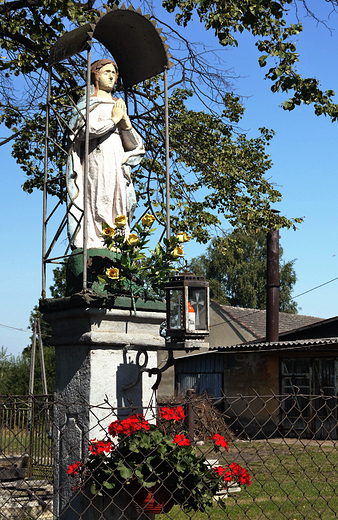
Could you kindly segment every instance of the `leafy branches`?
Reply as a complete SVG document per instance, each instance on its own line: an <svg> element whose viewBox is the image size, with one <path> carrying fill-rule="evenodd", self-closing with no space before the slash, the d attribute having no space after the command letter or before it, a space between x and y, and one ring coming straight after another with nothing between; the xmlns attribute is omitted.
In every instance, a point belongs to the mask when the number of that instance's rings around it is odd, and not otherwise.
<svg viewBox="0 0 338 520"><path fill-rule="evenodd" d="M238 97L231 92L228 71L210 65L205 47L198 48L179 35L178 30L158 20L170 36L173 46L172 53L177 52L169 79L169 112L171 191L171 223L173 234L183 230L200 242L205 243L209 240L215 227L219 228L224 217L236 230L253 230L294 226L299 220L271 214L270 205L280 200L281 195L265 177L272 163L265 151L273 133L263 128L257 138L249 139L238 131L237 125L244 111ZM0 120L13 134L13 155L28 176L23 188L29 192L43 187L42 171L45 123L46 72L50 48L62 33L76 25L92 21L98 12L95 1L87 2L30 0L26 2L8 2L0 6L0 45L3 54L0 58L0 84L2 91L0 102ZM160 225L166 221L163 77L159 76L128 89L129 111L133 125L143 138L148 155L133 172L133 179L138 198L138 204L144 204L144 211L153 214ZM74 104L83 93L85 61L81 55L69 59L53 68L52 97L55 107L50 115L49 178L49 193L58 197L62 203L66 200L64 174L68 144L67 126ZM279 24L285 2L237 2L233 1L224 6L224 14L216 11L222 6L216 2L180 2L181 14L179 21L186 23L195 8L208 27L213 28L224 43L231 44L233 31L250 30L256 34L271 33L269 17ZM24 77L25 85L16 92L17 76ZM166 3L169 10L175 9L176 1ZM117 87L116 95L122 95L122 87ZM111 7L117 2L110 0L107 5ZM242 3L246 7L241 15Z"/></svg>
<svg viewBox="0 0 338 520"><path fill-rule="evenodd" d="M319 81L314 78L303 78L297 72L296 65L299 60L299 56L296 50L296 45L292 38L300 33L304 29L301 23L287 25L286 18L293 3L298 14L298 3L305 8L307 14L318 20L315 14L308 6L306 0L299 0L295 2L291 0L247 0L243 1L233 0L228 1L218 0L164 0L163 6L171 13L178 7L179 12L176 16L177 23L187 25L191 19L195 10L207 30L213 30L222 46L238 46L237 33L249 32L257 38L256 45L261 54L259 61L260 67L265 67L269 60L274 62L265 76L272 81L271 91L276 92L280 91L285 92L293 91L293 96L283 103L283 109L292 110L301 103L314 104L315 115L328 115L332 121L336 121L338 114L338 105L333 102L334 90L322 91ZM337 1L331 0L332 9L336 11Z"/></svg>
<svg viewBox="0 0 338 520"><path fill-rule="evenodd" d="M191 260L191 267L197 275L203 275L209 280L211 297L222 304L247 308L266 309L266 236L261 233L249 236L242 234L235 235L228 233L214 240L209 247L207 253ZM295 260L285 262L282 257L283 251L280 246L280 283L279 306L280 312L297 313L297 305L291 295L296 279L294 264Z"/></svg>

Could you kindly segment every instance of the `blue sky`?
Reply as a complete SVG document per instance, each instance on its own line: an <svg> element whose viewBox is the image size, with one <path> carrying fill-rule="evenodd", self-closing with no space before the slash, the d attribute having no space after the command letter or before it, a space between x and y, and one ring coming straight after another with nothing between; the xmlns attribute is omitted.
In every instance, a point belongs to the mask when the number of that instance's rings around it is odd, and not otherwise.
<svg viewBox="0 0 338 520"><path fill-rule="evenodd" d="M228 67L233 69L238 78L233 82L233 88L243 99L246 110L241 126L251 137L258 136L258 128L263 126L274 129L276 134L268 150L274 164L269 174L270 180L278 186L283 195L283 201L276 208L289 217L306 217L297 231L281 231L281 242L286 260L296 259L295 266L298 280L294 292L295 296L324 283L338 276L337 211L337 195L338 191L337 162L338 123L331 123L328 118L315 116L311 106L302 106L289 113L279 107L286 96L271 93L269 81L264 80L264 69L260 69L257 61L259 54L250 35L241 35L239 47L225 50L219 47L216 39L196 22L185 30L177 29L188 39L203 42L211 48L219 50ZM28 324L30 311L37 302L41 292L41 253L42 193L25 194L21 187L26 177L11 157L11 147L9 143L0 148L2 171L2 188L0 192L1 281L0 286L0 346L7 348L8 352L17 355L29 342ZM298 69L302 75L319 77L323 88L337 90L338 50L338 15L333 15L329 23L332 33L309 18L303 21L305 29L298 37L298 48L301 58ZM300 313L325 318L338 315L338 302L336 296L338 285L338 280L297 298L300 309ZM185 249L187 258L203 253L205 248L190 242ZM325 18L330 10L324 1L308 2L316 7L319 17ZM166 14L165 21L170 24L174 17ZM5 129L0 129L0 138L6 135ZM158 9L158 19L163 15L163 11ZM53 282L49 276L48 285Z"/></svg>

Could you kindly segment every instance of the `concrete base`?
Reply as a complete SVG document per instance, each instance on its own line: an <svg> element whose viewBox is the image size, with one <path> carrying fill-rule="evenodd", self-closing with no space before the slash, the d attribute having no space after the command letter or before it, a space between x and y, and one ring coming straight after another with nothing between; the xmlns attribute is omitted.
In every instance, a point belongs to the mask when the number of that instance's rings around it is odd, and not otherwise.
<svg viewBox="0 0 338 520"><path fill-rule="evenodd" d="M87 302L87 296L78 295L77 299L72 297L59 300L44 300L39 304L44 318L53 328L51 344L55 345L56 357L56 377L54 419L55 459L54 487L55 491L54 514L58 520L97 520L101 518L115 520L120 519L133 520L146 518L127 505L131 498L122 494L109 507L109 516L100 511L102 506L106 512L107 504L94 506L100 497L95 498L95 503L83 493L74 493L74 479L67 474L68 466L76 461L84 461L88 455L88 443L90 439L103 439L106 435L109 424L118 418L126 417L132 413L142 413L146 408L155 406L155 393L152 388L157 378L140 371L140 367L157 368L157 348L165 348L164 339L159 336L160 325L165 319L165 311L159 303L141 302L136 313L123 302L114 308L94 306L97 300ZM119 506L116 501L122 501Z"/></svg>

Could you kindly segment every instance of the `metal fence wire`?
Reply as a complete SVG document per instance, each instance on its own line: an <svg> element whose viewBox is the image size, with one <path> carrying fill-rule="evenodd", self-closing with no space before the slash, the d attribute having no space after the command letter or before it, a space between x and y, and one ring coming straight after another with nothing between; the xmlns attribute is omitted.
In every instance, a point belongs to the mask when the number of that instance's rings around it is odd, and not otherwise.
<svg viewBox="0 0 338 520"><path fill-rule="evenodd" d="M135 407L114 409L107 400L96 406L90 406L80 397L72 402L63 402L54 397L0 396L0 520L65 519L95 520L104 519L143 520L157 518L161 520L250 519L330 520L337 518L338 506L337 397L323 395L313 396L297 393L285 395L223 397L219 399L192 393L188 396L163 400L144 410Z"/></svg>

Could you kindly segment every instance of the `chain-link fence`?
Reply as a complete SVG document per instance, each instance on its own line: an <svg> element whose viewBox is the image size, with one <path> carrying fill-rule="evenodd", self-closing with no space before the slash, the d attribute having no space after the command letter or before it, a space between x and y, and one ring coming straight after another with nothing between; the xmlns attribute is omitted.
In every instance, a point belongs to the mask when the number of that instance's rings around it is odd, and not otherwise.
<svg viewBox="0 0 338 520"><path fill-rule="evenodd" d="M132 408L112 409L108 400L97 406L88 406L81 397L68 403L49 398L0 397L0 519L30 520L52 518L63 520L112 519L137 520L153 519L156 513L160 520L249 519L317 519L330 520L337 517L338 505L337 398L332 396L310 396L297 393L286 395L224 397L216 400L204 395L169 399L143 410Z"/></svg>

